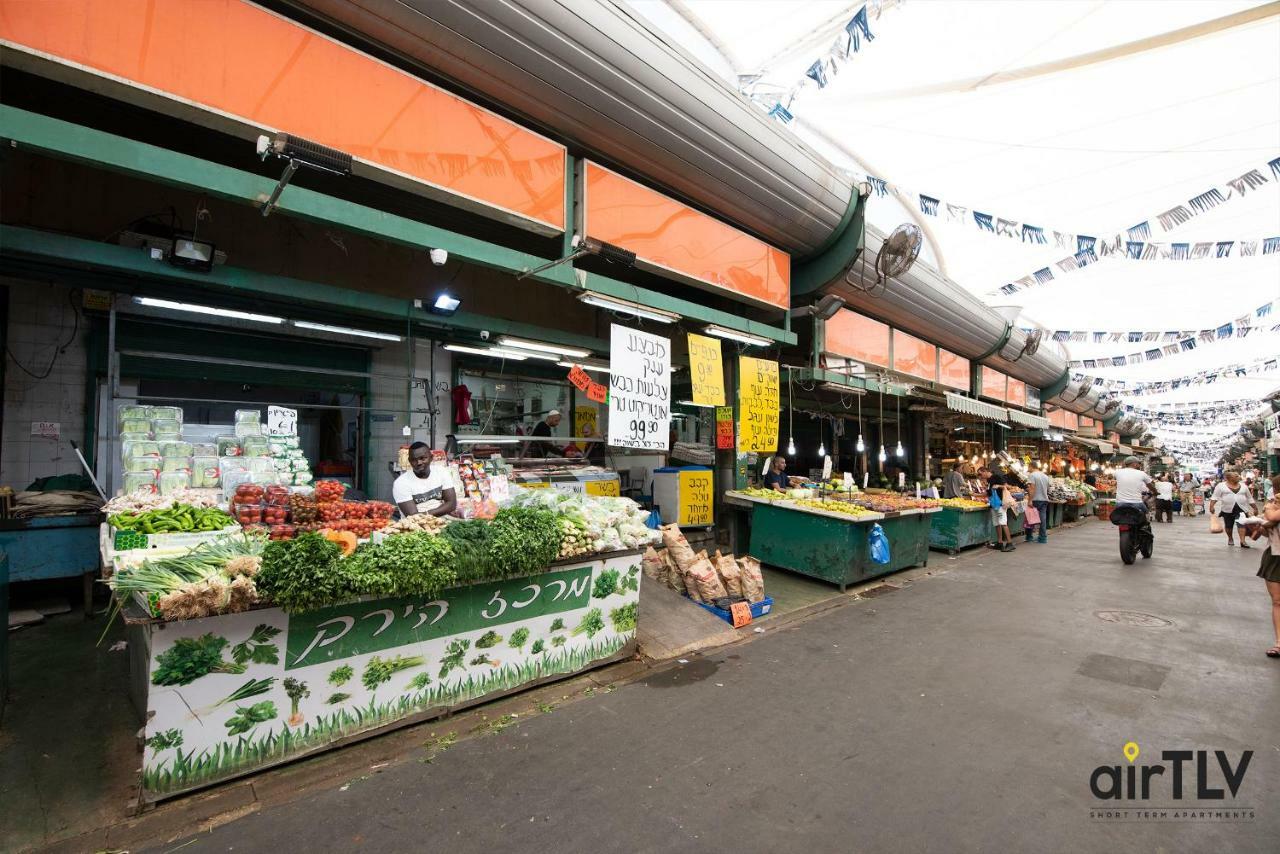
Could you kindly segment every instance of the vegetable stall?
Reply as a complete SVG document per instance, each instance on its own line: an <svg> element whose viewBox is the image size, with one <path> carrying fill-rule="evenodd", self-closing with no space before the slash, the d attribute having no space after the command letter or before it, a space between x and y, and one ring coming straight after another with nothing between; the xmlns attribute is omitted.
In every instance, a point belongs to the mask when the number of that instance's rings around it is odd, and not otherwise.
<svg viewBox="0 0 1280 854"><path fill-rule="evenodd" d="M393 523L377 502L343 502L339 485L318 484L313 495L288 494L284 522L267 525L268 495L242 489L230 502L230 513L171 501L161 508L146 493L115 499L103 537L109 584L128 629L133 701L147 717L142 772L143 799L152 802L414 722L633 655L641 571L640 547L653 541L646 514L630 499L522 491L491 519L457 520L419 516ZM128 537L138 525L158 530L138 540Z"/></svg>
<svg viewBox="0 0 1280 854"><path fill-rule="evenodd" d="M843 592L848 585L907 568L927 565L931 514L939 510L939 501L928 499L913 499L893 494L836 493L824 498L789 498L763 489L726 492L725 501L750 506L752 515L749 554L764 563L837 584ZM874 525L878 525L889 542L889 562L880 564L873 559L870 540Z"/></svg>
<svg viewBox="0 0 1280 854"><path fill-rule="evenodd" d="M992 543L995 538L991 507L986 501L961 498L939 500L940 510L931 516L930 523L929 544L931 548L944 551L952 555L965 548Z"/></svg>

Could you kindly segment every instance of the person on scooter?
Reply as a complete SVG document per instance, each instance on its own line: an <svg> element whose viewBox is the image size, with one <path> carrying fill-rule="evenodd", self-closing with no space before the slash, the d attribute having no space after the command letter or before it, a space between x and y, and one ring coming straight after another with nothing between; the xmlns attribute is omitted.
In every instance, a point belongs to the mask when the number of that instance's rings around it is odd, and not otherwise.
<svg viewBox="0 0 1280 854"><path fill-rule="evenodd" d="M1154 495L1153 479L1141 469L1141 463L1137 457L1130 456L1125 459L1123 468L1117 469L1114 475L1116 483L1116 504L1112 514L1112 522L1121 526L1130 525L1137 527L1137 543L1153 542L1149 513L1150 509L1145 500L1145 495ZM1144 555L1149 553L1149 547L1144 550Z"/></svg>

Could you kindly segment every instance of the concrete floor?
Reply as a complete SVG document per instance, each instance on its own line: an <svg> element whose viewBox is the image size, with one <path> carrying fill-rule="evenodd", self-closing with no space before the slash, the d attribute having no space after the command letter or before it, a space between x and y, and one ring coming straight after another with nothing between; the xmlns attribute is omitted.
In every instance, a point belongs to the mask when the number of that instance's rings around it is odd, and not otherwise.
<svg viewBox="0 0 1280 854"><path fill-rule="evenodd" d="M183 851L405 850L444 847L453 852L508 850L601 851L1040 851L1274 852L1280 835L1280 663L1262 656L1271 639L1267 597L1255 573L1260 551L1228 550L1199 518L1156 527L1156 556L1131 568L1120 565L1114 528L1096 521L1006 554L978 551L938 565L942 571L880 597L856 601L621 687L455 744L426 761L402 763L290 803L269 806L190 838ZM1158 762L1163 750L1254 751L1233 807L1254 809L1251 821L1103 822L1091 818L1090 775L1098 765L1127 765L1121 747L1130 740L1142 746L1138 765ZM1174 801L1159 777L1150 806L1222 806L1223 802ZM1159 617L1148 627L1098 616L1115 610Z"/></svg>

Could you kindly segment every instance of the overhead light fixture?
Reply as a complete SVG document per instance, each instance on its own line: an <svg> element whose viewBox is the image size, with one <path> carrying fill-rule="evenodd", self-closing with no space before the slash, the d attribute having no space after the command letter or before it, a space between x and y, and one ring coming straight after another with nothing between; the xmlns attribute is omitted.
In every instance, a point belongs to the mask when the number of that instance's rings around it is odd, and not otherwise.
<svg viewBox="0 0 1280 854"><path fill-rule="evenodd" d="M591 355L590 351L576 348L566 347L507 336L500 336L499 344L506 347L556 354L560 357L579 358L585 358Z"/></svg>
<svg viewBox="0 0 1280 854"><path fill-rule="evenodd" d="M358 337L363 337L395 342L399 342L403 339L399 335L358 329L296 320L292 322L295 327L309 330L329 332Z"/></svg>
<svg viewBox="0 0 1280 854"><path fill-rule="evenodd" d="M882 445L878 454L878 461L882 464L887 461L887 455L884 444Z"/></svg>
<svg viewBox="0 0 1280 854"><path fill-rule="evenodd" d="M610 263L614 263L633 268L637 259L636 253L625 248L589 237L575 234L572 239L573 251L567 256L546 262L536 267L522 272L516 276L517 281L557 266L574 261L578 258L588 254L597 256Z"/></svg>
<svg viewBox="0 0 1280 854"><path fill-rule="evenodd" d="M430 311L435 314L445 316L450 316L456 313L461 304L461 300L454 297L445 292L441 292L435 299L431 307Z"/></svg>
<svg viewBox="0 0 1280 854"><path fill-rule="evenodd" d="M578 367L585 371L594 372L611 373L610 365L594 362L562 360L556 363L560 366L569 368Z"/></svg>
<svg viewBox="0 0 1280 854"><path fill-rule="evenodd" d="M691 400L680 400L674 402L678 405L684 405L693 407L714 409L716 405L697 403Z"/></svg>
<svg viewBox="0 0 1280 854"><path fill-rule="evenodd" d="M140 305L177 311L209 315L270 324L281 324L285 322L284 318L273 316L239 311L148 297L134 297L133 301Z"/></svg>
<svg viewBox="0 0 1280 854"><path fill-rule="evenodd" d="M592 292L586 292L578 296L579 301L585 304L615 312L632 315L638 318L651 320L662 323L673 323L681 319L681 315L663 310L646 307L630 301L615 298Z"/></svg>
<svg viewBox="0 0 1280 854"><path fill-rule="evenodd" d="M177 267L204 272L209 272L214 265L215 247L213 243L195 240L193 236L180 236L174 235L168 259L170 264Z"/></svg>
<svg viewBox="0 0 1280 854"><path fill-rule="evenodd" d="M905 450L900 440L897 443L895 451L896 456L900 458L905 455Z"/></svg>
<svg viewBox="0 0 1280 854"><path fill-rule="evenodd" d="M507 347L492 347L488 352L499 354L504 354L510 357L518 357L524 359L533 359L546 361L557 362L562 358L559 355L548 353L518 349Z"/></svg>
<svg viewBox="0 0 1280 854"><path fill-rule="evenodd" d="M793 438L790 438L788 443L787 454L793 457L796 453L796 449Z"/></svg>
<svg viewBox="0 0 1280 854"><path fill-rule="evenodd" d="M813 316L825 321L834 317L845 304L844 299L834 294L826 294L815 304L790 310L790 315L794 318Z"/></svg>
<svg viewBox="0 0 1280 854"><path fill-rule="evenodd" d="M508 358L517 361L523 361L526 357L522 355L512 354L505 352L500 352L493 349L454 344L444 344L444 349L451 352L479 355L495 358Z"/></svg>
<svg viewBox="0 0 1280 854"><path fill-rule="evenodd" d="M715 324L705 326L703 331L707 334L756 346L766 346L772 343L770 339L726 328Z"/></svg>
<svg viewBox="0 0 1280 854"><path fill-rule="evenodd" d="M848 386L837 382L826 381L818 385L819 389L835 392L844 395L856 396L861 397L866 395L865 389Z"/></svg>

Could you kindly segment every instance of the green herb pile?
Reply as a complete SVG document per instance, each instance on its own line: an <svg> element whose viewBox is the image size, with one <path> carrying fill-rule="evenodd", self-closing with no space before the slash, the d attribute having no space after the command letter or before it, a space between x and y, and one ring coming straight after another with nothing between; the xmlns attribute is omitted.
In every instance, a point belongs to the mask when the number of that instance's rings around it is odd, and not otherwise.
<svg viewBox="0 0 1280 854"><path fill-rule="evenodd" d="M227 639L209 633L197 638L180 638L167 650L156 657L157 666L152 676L152 683L159 686L169 686L186 685L209 673L243 674L247 666L222 660L222 650L230 643Z"/></svg>
<svg viewBox="0 0 1280 854"><path fill-rule="evenodd" d="M488 580L532 574L541 571L558 558L562 535L556 512L526 507L509 507L498 512L489 525L488 562Z"/></svg>
<svg viewBox="0 0 1280 854"><path fill-rule="evenodd" d="M360 593L387 597L402 596L434 597L457 581L454 550L448 541L426 532L418 532L389 536L381 544L366 544L340 563L340 569Z"/></svg>
<svg viewBox="0 0 1280 854"><path fill-rule="evenodd" d="M325 539L317 533L305 533L292 540L271 541L264 550L262 567L255 579L259 594L290 613L313 610L346 600L363 591L353 586L351 578L339 568L341 551L338 545Z"/></svg>
<svg viewBox="0 0 1280 854"><path fill-rule="evenodd" d="M469 520L449 523L438 535L451 545L455 554L454 567L459 581L463 583L491 579L489 565L490 524L481 520Z"/></svg>

